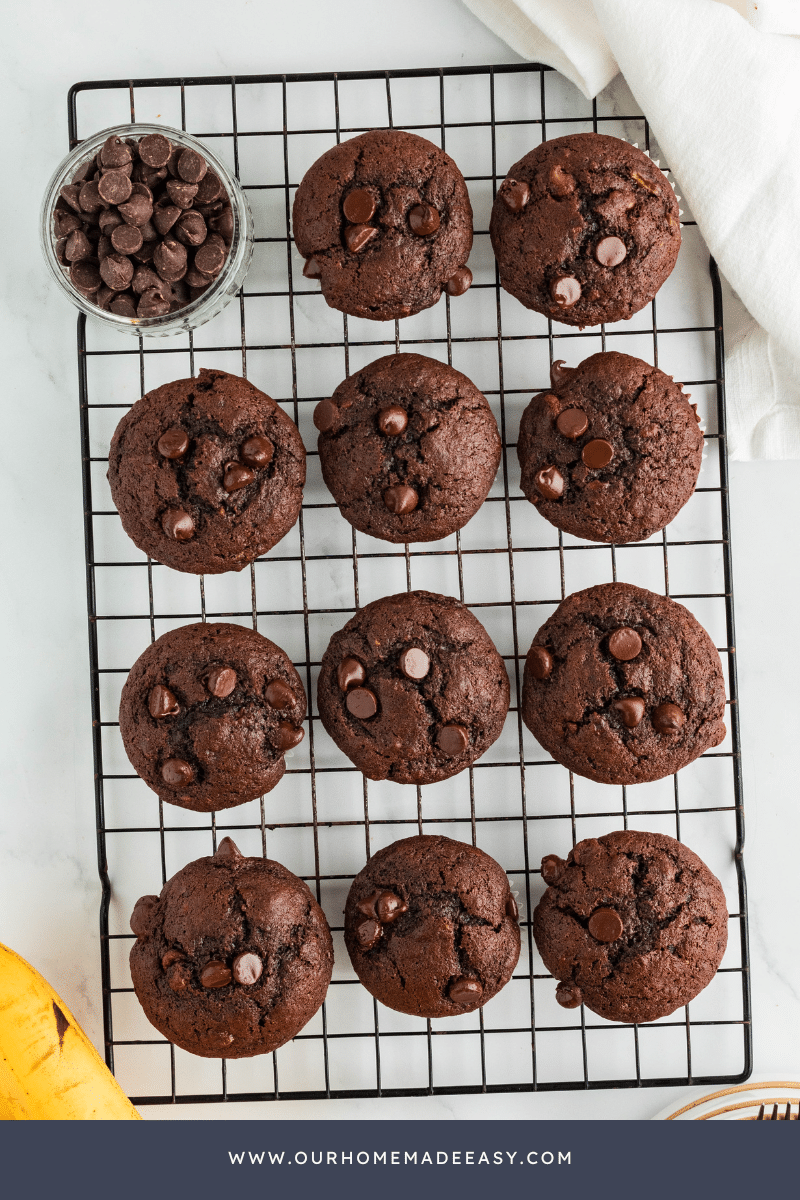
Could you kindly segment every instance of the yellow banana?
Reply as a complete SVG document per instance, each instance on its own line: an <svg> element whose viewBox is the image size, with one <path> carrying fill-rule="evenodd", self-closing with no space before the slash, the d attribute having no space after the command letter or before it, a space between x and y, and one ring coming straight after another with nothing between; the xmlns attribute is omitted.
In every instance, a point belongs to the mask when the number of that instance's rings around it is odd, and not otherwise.
<svg viewBox="0 0 800 1200"><path fill-rule="evenodd" d="M39 973L15 952L0 943L0 1120L136 1120L141 1118L63 1002Z"/></svg>

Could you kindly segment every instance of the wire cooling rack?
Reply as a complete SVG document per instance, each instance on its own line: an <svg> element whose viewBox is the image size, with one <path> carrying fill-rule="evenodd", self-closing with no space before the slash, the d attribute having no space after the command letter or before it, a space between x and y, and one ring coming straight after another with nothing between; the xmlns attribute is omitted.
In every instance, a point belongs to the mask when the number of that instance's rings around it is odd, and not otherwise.
<svg viewBox="0 0 800 1200"><path fill-rule="evenodd" d="M135 341L78 317L78 348L99 869L103 890L100 921L106 1059L136 1103L492 1092L737 1082L749 1076L752 1059L739 741L725 436L722 311L719 279L689 212L677 267L652 304L627 322L580 332L530 312L501 290L487 234L492 198L510 165L540 141L563 133L595 130L626 138L659 157L648 126L621 80L592 103L546 66L520 66L355 73L95 82L76 84L69 93L69 141L125 121L161 121L206 139L239 176L254 212L257 236L253 264L238 300L194 335ZM165 1042L147 1022L132 991L127 964L132 904L228 833L245 853L276 857L314 888L333 929L336 963L325 1006L294 1040L270 1056L224 1062L195 1058ZM728 739L674 777L635 787L608 787L575 776L551 760L522 725L518 702L522 663L532 637L565 594L614 578L670 595L691 609L716 641L727 677ZM241 373L278 400L299 426L309 452L309 477L299 523L270 553L239 574L200 578L176 573L141 555L123 533L104 478L110 437L123 412L144 392L166 381L195 374L203 364ZM621 1027L584 1010L563 1011L532 940L530 915L543 889L537 865L545 852L565 855L576 840L627 827L667 832L694 848L722 880L730 910L729 948L715 980L690 1006L654 1024ZM328 638L363 603L412 586L456 595L484 622L509 667L513 700L502 736L473 769L423 789L365 781L327 737L315 706L316 674ZM522 497L514 449L520 416L532 392L549 386L549 364L559 357L571 365L606 347L628 352L658 365L688 386L704 420L707 455L696 493L666 531L636 545L600 546L560 534ZM160 633L198 618L251 624L288 650L310 697L307 738L289 757L287 774L270 795L214 817L165 806L130 770L116 725L120 690L133 661ZM466 176L475 214L474 287L464 296L392 325L349 318L328 308L290 241L293 192L309 165L335 142L372 127L414 129L447 149ZM357 533L340 516L321 480L311 413L344 376L384 353L413 349L451 363L474 380L489 398L503 437L502 466L486 504L460 533L437 543L397 547ZM357 982L343 945L342 912L350 881L375 849L418 831L439 832L480 845L505 867L519 901L523 951L512 981L483 1011L443 1021L416 1019L381 1007Z"/></svg>

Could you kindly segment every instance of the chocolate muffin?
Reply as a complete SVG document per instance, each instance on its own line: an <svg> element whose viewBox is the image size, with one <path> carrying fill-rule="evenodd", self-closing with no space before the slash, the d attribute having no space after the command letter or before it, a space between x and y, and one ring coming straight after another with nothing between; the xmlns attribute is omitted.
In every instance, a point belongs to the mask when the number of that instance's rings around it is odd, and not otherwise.
<svg viewBox="0 0 800 1200"><path fill-rule="evenodd" d="M198 574L238 571L272 548L298 520L305 477L305 451L297 427L274 400L240 377L217 370L201 369L198 378L178 380L153 390L136 402L118 425L110 447L108 480L125 531L139 548L158 561L177 570Z"/></svg>
<svg viewBox="0 0 800 1200"><path fill-rule="evenodd" d="M405 353L380 358L339 384L331 399L322 399L313 416L320 433L318 444L323 477L343 515L357 530L396 543L440 540L464 526L484 502L496 474L501 454L501 441L494 416L484 396L466 376L443 363L419 354Z"/></svg>
<svg viewBox="0 0 800 1200"><path fill-rule="evenodd" d="M721 961L727 944L728 915L726 900L719 881L697 855L672 837L654 833L622 831L579 842L564 860L548 854L541 863L543 880L549 885L533 914L534 939L547 969L557 978L556 999L564 1008L577 1008L581 1003L609 1021L652 1022L689 1003L710 983Z"/></svg>
<svg viewBox="0 0 800 1200"><path fill-rule="evenodd" d="M324 914L304 882L276 861L243 856L229 837L225 837L214 855L191 862L165 884L160 895L143 896L136 904L129 924L137 937L129 958L134 989L149 1021L174 1044L191 1053L208 1058L241 1058L271 1052L293 1038L308 1022L324 1001L333 968L332 938Z"/></svg>
<svg viewBox="0 0 800 1200"><path fill-rule="evenodd" d="M521 489L547 520L561 530L593 541L623 543L645 539L669 523L692 495L702 461L704 442L696 409L670 377L640 359L611 351L592 356L572 370L558 360L551 369L552 391L535 396L523 413L517 449L521 470Z"/></svg>
<svg viewBox="0 0 800 1200"><path fill-rule="evenodd" d="M605 784L632 784L653 781L675 772L724 739L725 690L719 655L708 634L685 607L667 598L626 583L609 583L568 595L537 633L526 658L521 716L538 741L556 760L578 774Z"/></svg>
<svg viewBox="0 0 800 1200"><path fill-rule="evenodd" d="M452 776L474 763L500 735L509 705L509 682L504 663L485 629L465 605L452 598L422 590L382 598L365 606L331 639L322 660L318 683L318 707L323 726L338 746L369 779L426 785Z"/></svg>
<svg viewBox="0 0 800 1200"><path fill-rule="evenodd" d="M304 276L319 280L328 305L352 315L378 321L407 317L437 303L444 288L452 297L465 293L473 279L466 264L472 244L472 211L465 181L453 160L432 142L411 133L390 129L369 131L332 147L313 164L300 183L293 205L293 229L296 248L305 259Z"/></svg>
<svg viewBox="0 0 800 1200"><path fill-rule="evenodd" d="M122 691L119 718L120 730L128 757L137 772L163 801L197 811L217 811L239 805L271 791L285 772L284 753L303 741L306 698L301 679L284 651L254 630L228 623L196 623L167 632L146 649L133 666Z"/></svg>
<svg viewBox="0 0 800 1200"><path fill-rule="evenodd" d="M512 166L496 195L490 225L491 242L498 262L502 286L525 305L555 320L581 328L629 318L651 301L674 267L681 242L677 197L665 176L644 152L615 137L583 132L545 141Z"/></svg>
<svg viewBox="0 0 800 1200"><path fill-rule="evenodd" d="M478 848L441 836L422 835L400 840L376 853L352 883L345 908L345 942L356 974L370 993L388 1007L412 1015L430 1018L460 1015L482 1007L509 981L521 951L517 907L506 876L497 862Z"/></svg>

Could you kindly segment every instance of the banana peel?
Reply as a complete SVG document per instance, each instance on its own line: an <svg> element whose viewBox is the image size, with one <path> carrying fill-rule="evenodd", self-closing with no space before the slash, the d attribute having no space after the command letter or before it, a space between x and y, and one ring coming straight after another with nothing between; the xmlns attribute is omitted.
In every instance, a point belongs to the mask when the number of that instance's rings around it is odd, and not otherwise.
<svg viewBox="0 0 800 1200"><path fill-rule="evenodd" d="M0 1120L142 1120L139 1115L63 1002L40 974L15 952L0 943Z"/></svg>

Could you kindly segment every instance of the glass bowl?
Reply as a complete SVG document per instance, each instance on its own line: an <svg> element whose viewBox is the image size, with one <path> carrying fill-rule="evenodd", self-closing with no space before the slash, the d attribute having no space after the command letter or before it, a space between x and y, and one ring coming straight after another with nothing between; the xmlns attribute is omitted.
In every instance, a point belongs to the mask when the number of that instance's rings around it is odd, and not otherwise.
<svg viewBox="0 0 800 1200"><path fill-rule="evenodd" d="M252 258L254 235L252 214L239 182L208 146L182 131L159 125L136 123L107 128L80 142L58 167L47 188L41 209L40 240L45 260L52 276L72 303L81 311L108 326L133 335L168 336L188 331L209 321L224 308L241 287ZM222 182L230 201L234 225L232 239L224 265L212 284L201 295L178 310L160 316L144 318L122 316L103 309L82 294L71 282L68 270L57 258L53 225L55 208L62 187L70 182L80 166L95 155L111 135L137 139L153 133L162 134L175 146L193 149L203 157Z"/></svg>

